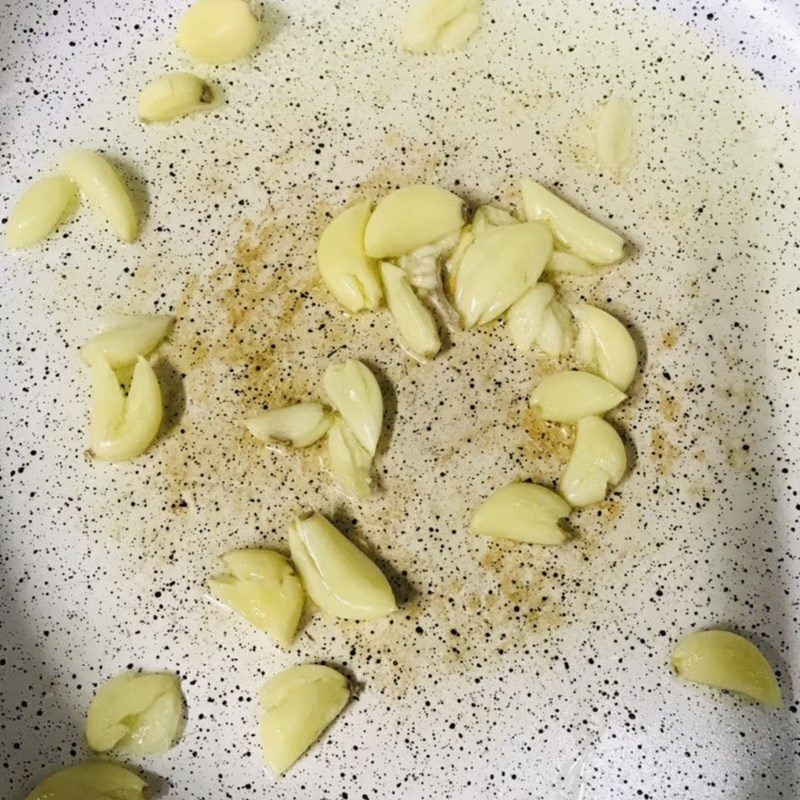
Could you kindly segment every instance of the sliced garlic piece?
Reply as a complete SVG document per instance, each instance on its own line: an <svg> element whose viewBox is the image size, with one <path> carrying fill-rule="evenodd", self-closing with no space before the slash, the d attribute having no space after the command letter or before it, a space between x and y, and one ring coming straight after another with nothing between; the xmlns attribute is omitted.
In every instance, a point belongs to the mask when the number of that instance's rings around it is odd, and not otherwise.
<svg viewBox="0 0 800 800"><path fill-rule="evenodd" d="M625 395L610 383L591 373L579 371L567 371L553 374L543 379L534 389L530 398L531 407L536 408L541 416L547 420L564 423L574 423L586 416L603 414L613 408L625 399Z"/></svg>
<svg viewBox="0 0 800 800"><path fill-rule="evenodd" d="M371 472L372 458L347 425L340 417L336 416L329 430L327 442L329 466L332 474L337 483L347 495L360 499L367 499L371 492Z"/></svg>
<svg viewBox="0 0 800 800"><path fill-rule="evenodd" d="M633 130L633 104L626 99L612 98L601 109L597 126L595 140L596 153L600 166L614 175L618 175L628 162L631 154Z"/></svg>
<svg viewBox="0 0 800 800"><path fill-rule="evenodd" d="M88 746L95 752L104 753L113 750L138 755L156 754L165 752L176 744L183 719L185 705L178 678L171 674L138 674L126 673L110 679L98 689L88 709L85 733Z"/></svg>
<svg viewBox="0 0 800 800"><path fill-rule="evenodd" d="M555 545L565 542L568 537L566 531L557 523L570 514L570 506L554 492L533 483L516 482L496 491L474 511L470 525L470 533L534 544Z"/></svg>
<svg viewBox="0 0 800 800"><path fill-rule="evenodd" d="M317 402L305 402L263 412L249 419L245 423L251 434L263 441L289 444L294 447L303 447L311 445L327 433L333 421L333 415Z"/></svg>
<svg viewBox="0 0 800 800"><path fill-rule="evenodd" d="M456 275L454 302L465 327L469 328L488 323L501 314L536 282L549 258L552 247L552 237L546 226L536 222L528 222L496 227L477 238L465 253Z"/></svg>
<svg viewBox="0 0 800 800"><path fill-rule="evenodd" d="M440 261L452 252L460 237L460 231L447 236L440 240L399 257L398 264L405 272L409 282L416 288L427 293L432 293L436 291L439 285L440 277Z"/></svg>
<svg viewBox="0 0 800 800"><path fill-rule="evenodd" d="M67 176L57 175L36 180L17 201L11 213L6 227L5 244L8 249L21 249L30 247L40 242L53 232L70 214L77 206L78 193L76 184Z"/></svg>
<svg viewBox="0 0 800 800"><path fill-rule="evenodd" d="M537 283L509 308L506 317L508 332L516 346L522 350L530 350L535 345L549 355L555 357L568 353L574 339L574 329L568 309L555 298L555 292L552 286L546 283Z"/></svg>
<svg viewBox="0 0 800 800"><path fill-rule="evenodd" d="M176 44L196 62L211 64L222 64L237 61L255 49L260 40L260 23L246 0L196 0L183 14L178 22Z"/></svg>
<svg viewBox="0 0 800 800"><path fill-rule="evenodd" d="M64 159L64 171L76 184L91 207L106 220L121 240L130 243L138 237L139 224L133 201L118 171L107 159L98 153L86 150L76 150L67 154Z"/></svg>
<svg viewBox="0 0 800 800"><path fill-rule="evenodd" d="M441 348L441 343L433 315L416 294L407 279L403 269L388 262L381 262L381 272L387 305L398 326L400 338L404 346L413 354L423 358L431 358L437 354Z"/></svg>
<svg viewBox="0 0 800 800"><path fill-rule="evenodd" d="M156 376L147 360L139 356L134 370L129 392L126 398L114 371L104 359L98 358L91 364L92 384L92 409L90 431L90 454L98 460L113 461L123 461L132 459L143 453L155 438L161 422L163 410L160 387Z"/></svg>
<svg viewBox="0 0 800 800"><path fill-rule="evenodd" d="M570 251L593 264L606 265L617 263L624 257L624 240L616 233L585 215L533 180L522 180L521 187L523 202L526 218L530 220L543 220L549 223L557 240Z"/></svg>
<svg viewBox="0 0 800 800"><path fill-rule="evenodd" d="M327 368L323 377L323 387L326 395L331 404L337 411L371 458L375 455L382 427L383 413L383 400L379 385L374 375L366 365L359 361L351 359L339 364L332 364Z"/></svg>
<svg viewBox="0 0 800 800"><path fill-rule="evenodd" d="M473 235L477 238L481 236L495 227L514 224L520 222L513 215L506 211L497 207L489 205L485 205L480 207L476 210L471 223Z"/></svg>
<svg viewBox="0 0 800 800"><path fill-rule="evenodd" d="M350 698L350 690L347 680L337 671L322 665L306 664L292 667L273 677L262 689L260 699L263 711L261 723L261 741L270 770L276 778L284 773L299 759L341 712Z"/></svg>
<svg viewBox="0 0 800 800"><path fill-rule="evenodd" d="M208 83L196 76L186 72L176 72L159 77L149 82L140 93L138 101L138 113L141 120L146 123L165 122L189 115L211 106L214 101L213 91Z"/></svg>
<svg viewBox="0 0 800 800"><path fill-rule="evenodd" d="M379 201L367 223L364 235L364 245L367 255L373 258L395 258L414 251L459 231L463 225L464 215L464 204L460 198L446 190L434 185L415 184L403 187L390 193Z"/></svg>
<svg viewBox="0 0 800 800"><path fill-rule="evenodd" d="M320 273L328 289L342 306L353 314L363 310L373 310L379 306L382 300L382 294L376 261L366 255L364 249L364 233L370 214L371 204L366 200L343 210L328 224L319 240L317 252Z"/></svg>
<svg viewBox="0 0 800 800"><path fill-rule="evenodd" d="M761 703L778 708L782 705L781 691L771 666L757 647L745 638L725 630L706 630L692 633L679 643L673 652L671 662L678 676L699 683L745 695Z"/></svg>
<svg viewBox="0 0 800 800"><path fill-rule="evenodd" d="M414 53L443 53L463 48L481 24L481 0L413 0L407 15L403 31L403 48Z"/></svg>
<svg viewBox="0 0 800 800"><path fill-rule="evenodd" d="M637 352L633 339L622 323L610 314L592 305L584 303L573 308L573 313L580 326L576 346L577 357L590 370L597 373L622 391L627 389L635 376L637 365Z"/></svg>
<svg viewBox="0 0 800 800"><path fill-rule="evenodd" d="M46 778L27 796L25 800L145 800L145 790L148 784L135 773L120 765L106 761L94 761L79 764L59 770Z"/></svg>
<svg viewBox="0 0 800 800"><path fill-rule="evenodd" d="M584 507L601 502L605 497L609 486L614 486L620 482L627 467L627 456L624 444L616 430L602 418L595 416L587 416L577 422L575 442L569 462L559 482L559 490L563 497L574 507Z"/></svg>
<svg viewBox="0 0 800 800"><path fill-rule="evenodd" d="M563 251L554 250L548 263L545 269L546 272L586 276L593 276L599 273L592 265L582 258L571 253Z"/></svg>
<svg viewBox="0 0 800 800"><path fill-rule="evenodd" d="M81 348L80 355L84 362L91 365L99 358L103 358L113 370L135 364L139 356L147 356L155 349L165 336L174 318L169 315L130 315L119 319L117 323L94 336Z"/></svg>
<svg viewBox="0 0 800 800"><path fill-rule="evenodd" d="M209 590L214 597L237 612L258 629L265 631L284 647L289 647L295 636L304 606L304 591L300 580L288 559L274 550L262 549L242 549L226 553L220 558L228 572L214 576L207 583Z"/></svg>
<svg viewBox="0 0 800 800"><path fill-rule="evenodd" d="M295 519L289 533L289 541L292 558L301 576L308 595L324 611L334 616L346 619L368 620L385 616L397 610L397 604L388 581L376 564L372 561L321 514L313 513Z"/></svg>

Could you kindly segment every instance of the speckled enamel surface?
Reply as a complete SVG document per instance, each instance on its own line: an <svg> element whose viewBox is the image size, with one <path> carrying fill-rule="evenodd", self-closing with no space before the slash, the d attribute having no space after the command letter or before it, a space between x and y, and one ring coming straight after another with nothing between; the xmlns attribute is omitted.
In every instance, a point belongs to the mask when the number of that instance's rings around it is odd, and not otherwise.
<svg viewBox="0 0 800 800"><path fill-rule="evenodd" d="M189 710L185 736L170 754L139 761L160 799L264 798L548 798L794 798L800 792L798 603L798 258L797 75L791 44L796 9L669 4L485 2L484 25L465 53L441 58L411 57L398 50L403 3L272 1L266 13L270 35L256 57L235 66L196 69L220 88L225 102L209 114L144 129L133 113L138 89L161 72L189 66L172 42L179 2L0 2L0 220L29 181L56 168L63 147L97 147L124 167L144 215L141 239L124 247L86 208L38 249L0 256L0 536L0 748L5 797L22 798L50 769L84 758L83 716L96 686L127 667L180 672ZM531 387L558 364L515 351L501 325L452 336L436 362L419 366L398 349L387 312L345 317L321 285L313 265L317 237L329 216L349 202L419 179L440 184L470 200L518 208L517 177L535 177L619 230L632 244L632 258L593 281L557 280L563 298L586 298L628 322L642 354L642 370L613 419L629 441L634 468L603 506L572 514L576 540L556 550L497 543L467 535L468 512L494 488L528 476L552 486L569 453L569 432L537 422L526 410ZM386 568L403 606L393 617L364 624L313 615L287 652L209 598L203 584L227 549L263 544L284 549L291 512L313 508L327 514ZM154 359L167 402L163 431L149 453L129 465L90 464L85 458L90 379L76 352L104 311L175 313L176 329ZM320 467L321 446L293 453L272 452L246 433L240 419L272 404L319 397L326 363L361 357L380 375L387 414L376 463L381 490L367 503L345 501ZM277 785L268 777L258 743L258 689L278 670L308 660L339 666L358 688L357 696L316 747ZM778 712L673 678L667 665L671 648L690 628L725 626L750 636L777 669L786 705ZM624 183L596 172L590 159L591 114L612 91L636 101L635 156Z"/></svg>

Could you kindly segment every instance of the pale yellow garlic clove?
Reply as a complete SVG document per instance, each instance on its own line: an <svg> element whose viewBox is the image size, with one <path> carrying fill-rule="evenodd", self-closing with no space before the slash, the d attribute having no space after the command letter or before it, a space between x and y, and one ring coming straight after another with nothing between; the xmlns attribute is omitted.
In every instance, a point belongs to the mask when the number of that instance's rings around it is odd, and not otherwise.
<svg viewBox="0 0 800 800"><path fill-rule="evenodd" d="M404 347L413 354L422 358L431 358L439 352L441 344L435 320L430 310L423 304L406 278L404 269L387 262L381 262L381 272L384 291L388 308L397 324L401 341Z"/></svg>
<svg viewBox="0 0 800 800"><path fill-rule="evenodd" d="M745 638L725 630L707 630L692 633L679 643L673 652L671 662L678 676L699 683L745 695L761 703L778 708L782 705L781 691L771 666L757 647Z"/></svg>
<svg viewBox="0 0 800 800"><path fill-rule="evenodd" d="M350 698L350 690L347 680L339 673L331 668L320 665L307 664L291 667L272 678L261 691L260 699L263 710L261 724L261 741L270 771L276 778L287 771L308 749L341 712Z"/></svg>
<svg viewBox="0 0 800 800"><path fill-rule="evenodd" d="M568 534L559 524L559 520L568 516L570 512L570 506L554 492L536 484L516 482L496 491L474 511L470 525L470 533L534 544L547 545L557 545L567 541Z"/></svg>
<svg viewBox="0 0 800 800"><path fill-rule="evenodd" d="M593 264L606 265L616 263L624 257L624 240L616 233L585 215L533 180L522 180L521 187L524 209L527 220L544 220L550 225L557 240L568 250Z"/></svg>
<svg viewBox="0 0 800 800"><path fill-rule="evenodd" d="M552 357L568 354L574 339L574 327L568 309L556 299L553 287L546 283L537 283L508 309L506 319L508 332L516 346L522 350L529 350L536 346Z"/></svg>
<svg viewBox="0 0 800 800"><path fill-rule="evenodd" d="M329 430L327 443L329 467L336 482L347 495L360 499L367 499L371 492L371 474L372 458L347 425L340 417L336 416Z"/></svg>
<svg viewBox="0 0 800 800"><path fill-rule="evenodd" d="M382 294L376 261L365 254L364 247L364 233L370 214L371 204L366 200L342 211L328 224L319 240L317 254L320 273L328 289L342 306L353 314L363 310L373 310L379 306L382 300Z"/></svg>
<svg viewBox="0 0 800 800"><path fill-rule="evenodd" d="M81 348L80 355L84 362L90 365L99 358L103 358L113 370L135 364L139 356L148 356L165 337L174 318L169 315L131 315L120 318L117 322L93 337Z"/></svg>
<svg viewBox="0 0 800 800"><path fill-rule="evenodd" d="M459 231L463 225L464 205L460 198L446 190L434 185L417 184L404 187L392 192L379 201L367 223L364 235L364 245L367 255L373 258L396 258L430 244Z"/></svg>
<svg viewBox="0 0 800 800"><path fill-rule="evenodd" d="M59 770L46 778L27 796L25 800L145 800L145 790L148 784L136 774L123 766L107 761L94 761L79 764Z"/></svg>
<svg viewBox="0 0 800 800"><path fill-rule="evenodd" d="M574 507L584 507L601 502L605 497L609 486L614 486L620 482L627 467L627 456L624 444L616 430L602 418L595 416L588 416L577 421L575 442L569 461L559 483L559 490L563 497Z"/></svg>
<svg viewBox="0 0 800 800"><path fill-rule="evenodd" d="M159 77L149 82L140 93L138 101L138 113L141 120L146 123L165 122L186 116L210 107L214 101L214 94L210 85L200 78L189 73L176 72Z"/></svg>
<svg viewBox="0 0 800 800"><path fill-rule="evenodd" d="M588 369L598 374L624 392L634 379L637 366L637 353L635 344L631 336L623 324L610 314L589 304L583 303L573 308L573 313L580 326L576 344L576 352L579 359Z"/></svg>
<svg viewBox="0 0 800 800"><path fill-rule="evenodd" d="M455 278L454 304L460 315L463 325L468 328L488 323L500 315L535 283L541 274L550 256L552 245L552 236L545 225L535 222L528 222L495 227L477 238L465 252Z"/></svg>
<svg viewBox="0 0 800 800"><path fill-rule="evenodd" d="M301 581L287 558L274 550L260 549L242 549L227 553L220 558L228 572L217 575L208 580L207 584L210 592L216 599L232 608L258 629L265 631L284 647L289 647L294 639L303 609L305 596Z"/></svg>
<svg viewBox="0 0 800 800"><path fill-rule="evenodd" d="M383 422L383 400L379 385L374 375L366 365L354 359L350 359L342 363L329 365L323 377L323 388L328 399L372 459L375 454Z"/></svg>
<svg viewBox="0 0 800 800"><path fill-rule="evenodd" d="M165 673L149 674L137 674L127 673L112 678L99 688L88 709L85 733L88 746L95 752L104 753L112 750L137 755L164 753L176 744L183 721L185 705L178 678L174 675Z"/></svg>
<svg viewBox="0 0 800 800"><path fill-rule="evenodd" d="M413 0L405 21L403 32L403 46L407 51L415 53L444 53L463 48L481 24L481 0Z"/></svg>
<svg viewBox="0 0 800 800"><path fill-rule="evenodd" d="M249 419L245 423L251 434L262 441L288 444L294 447L303 447L311 445L327 433L333 421L333 416L321 403L305 402L263 412Z"/></svg>
<svg viewBox="0 0 800 800"><path fill-rule="evenodd" d="M585 260L571 253L563 251L554 250L546 267L545 271L552 273L557 273L584 276L594 276L598 274L598 270Z"/></svg>
<svg viewBox="0 0 800 800"><path fill-rule="evenodd" d="M37 180L25 191L15 204L6 226L5 241L7 249L20 249L30 247L40 242L53 232L70 214L77 206L78 197L77 186L68 176L56 175Z"/></svg>
<svg viewBox="0 0 800 800"><path fill-rule="evenodd" d="M616 406L625 399L625 395L612 384L593 374L581 371L568 371L553 374L543 379L534 389L530 398L530 405L537 410L544 419L564 423L574 423L586 416L603 414Z"/></svg>
<svg viewBox="0 0 800 800"><path fill-rule="evenodd" d="M76 150L67 154L64 160L64 171L78 186L80 191L94 211L105 219L121 240L131 242L137 238L139 230L139 222L131 196L116 168L104 157L98 153L86 150Z"/></svg>
<svg viewBox="0 0 800 800"><path fill-rule="evenodd" d="M618 175L623 169L630 159L632 147L633 127L633 104L626 99L612 98L601 108L597 125L595 137L595 145L597 158L601 167L614 175Z"/></svg>
<svg viewBox="0 0 800 800"><path fill-rule="evenodd" d="M472 231L473 235L477 238L494 228L500 226L514 224L520 222L513 215L506 211L497 207L489 205L485 205L480 207L476 210L471 223Z"/></svg>
<svg viewBox="0 0 800 800"><path fill-rule="evenodd" d="M299 572L308 595L324 611L339 618L363 620L379 618L392 613L398 608L388 580L374 562L370 559L321 514L313 513L295 519L289 533L289 541L292 558Z"/></svg>
<svg viewBox="0 0 800 800"><path fill-rule="evenodd" d="M433 293L438 289L440 278L440 262L450 254L459 242L461 231L451 234L438 241L401 256L398 260L398 266L402 268L412 286L426 293Z"/></svg>
<svg viewBox="0 0 800 800"><path fill-rule="evenodd" d="M133 459L145 451L157 434L163 414L162 398L158 380L149 363L143 357L139 357L133 375L127 398L114 372L105 359L99 358L91 364L92 384L92 409L90 431L90 455L98 460L123 461Z"/></svg>
<svg viewBox="0 0 800 800"><path fill-rule="evenodd" d="M179 48L188 54L194 61L209 64L222 64L237 61L255 49L261 39L260 22L246 0L196 0L182 15L178 24L176 41Z"/></svg>

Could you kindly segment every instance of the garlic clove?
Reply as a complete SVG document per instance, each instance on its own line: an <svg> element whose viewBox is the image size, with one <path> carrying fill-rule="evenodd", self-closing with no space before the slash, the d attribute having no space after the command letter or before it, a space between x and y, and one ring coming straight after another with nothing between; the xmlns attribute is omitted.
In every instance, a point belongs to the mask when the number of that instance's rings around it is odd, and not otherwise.
<svg viewBox="0 0 800 800"><path fill-rule="evenodd" d="M340 417L336 416L328 433L327 445L330 470L336 482L347 495L360 499L367 499L371 493L371 474L372 458L347 425Z"/></svg>
<svg viewBox="0 0 800 800"><path fill-rule="evenodd" d="M149 82L140 93L138 101L138 113L141 120L146 123L154 123L171 121L210 107L214 101L214 92L207 82L192 74L183 72L177 72L161 76Z"/></svg>
<svg viewBox="0 0 800 800"><path fill-rule="evenodd" d="M45 779L27 796L25 800L111 800L145 800L145 790L148 784L135 773L120 765L106 761L93 761L79 764L62 769L52 774Z"/></svg>
<svg viewBox="0 0 800 800"><path fill-rule="evenodd" d="M617 98L611 98L601 109L595 135L595 148L599 164L605 170L616 176L620 173L629 161L631 156L633 132L633 105L629 100Z"/></svg>
<svg viewBox="0 0 800 800"><path fill-rule="evenodd" d="M480 207L476 210L471 223L471 228L474 236L477 238L496 227L514 224L520 222L510 213L497 207L489 205L485 205Z"/></svg>
<svg viewBox="0 0 800 800"><path fill-rule="evenodd" d="M131 315L122 318L115 324L91 338L81 349L80 356L85 363L91 365L99 358L104 359L113 370L135 364L139 356L148 356L165 337L174 319L171 315Z"/></svg>
<svg viewBox="0 0 800 800"><path fill-rule="evenodd" d="M403 48L414 53L444 53L463 48L481 24L481 0L413 0L405 21L403 32Z"/></svg>
<svg viewBox="0 0 800 800"><path fill-rule="evenodd" d="M333 421L333 415L317 402L304 402L263 412L249 419L245 423L251 434L265 442L285 443L297 448L311 445L327 433Z"/></svg>
<svg viewBox="0 0 800 800"><path fill-rule="evenodd" d="M11 213L6 227L5 244L8 249L21 249L30 247L40 242L52 233L72 212L77 207L78 197L77 186L68 176L57 175L40 179L31 184L17 201Z"/></svg>
<svg viewBox="0 0 800 800"><path fill-rule="evenodd" d="M569 252L554 250L548 263L545 269L546 272L583 276L594 276L598 274L598 270L585 260Z"/></svg>
<svg viewBox="0 0 800 800"><path fill-rule="evenodd" d="M196 0L183 14L178 23L176 40L178 47L188 54L194 61L207 64L222 64L237 61L252 52L258 45L261 33L260 22L246 0Z"/></svg>
<svg viewBox="0 0 800 800"><path fill-rule="evenodd" d="M508 333L519 350L530 350L535 345L549 355L555 357L568 353L574 339L574 329L568 309L555 298L555 291L551 285L544 283L537 283L509 308L506 317Z"/></svg>
<svg viewBox="0 0 800 800"><path fill-rule="evenodd" d="M576 350L579 360L590 370L598 374L624 392L634 379L638 360L635 344L631 336L622 323L610 314L590 304L582 303L573 308L573 313L580 327L576 345Z"/></svg>
<svg viewBox="0 0 800 800"><path fill-rule="evenodd" d="M588 372L576 371L566 371L553 374L543 379L534 389L530 398L531 407L537 409L540 415L547 420L564 423L574 423L586 416L603 414L622 402L626 396L613 385L601 378Z"/></svg>

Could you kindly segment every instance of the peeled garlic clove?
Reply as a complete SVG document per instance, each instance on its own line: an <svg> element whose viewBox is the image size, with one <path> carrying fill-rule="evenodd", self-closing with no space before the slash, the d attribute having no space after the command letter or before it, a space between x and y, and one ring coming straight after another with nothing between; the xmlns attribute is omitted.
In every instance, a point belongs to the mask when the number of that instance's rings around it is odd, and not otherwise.
<svg viewBox="0 0 800 800"><path fill-rule="evenodd" d="M571 253L563 251L553 251L550 260L544 270L548 272L585 276L593 276L597 274L597 270L585 260Z"/></svg>
<svg viewBox="0 0 800 800"><path fill-rule="evenodd" d="M250 53L258 44L260 37L260 23L246 0L197 0L182 15L178 24L176 41L179 48L188 54L194 61L209 64L222 64L237 61Z"/></svg>
<svg viewBox="0 0 800 800"><path fill-rule="evenodd" d="M139 225L133 201L118 171L108 160L98 153L86 150L76 150L67 154L64 160L64 172L75 182L90 206L108 222L119 238L126 242L132 242L138 237Z"/></svg>
<svg viewBox="0 0 800 800"><path fill-rule="evenodd" d="M320 403L306 402L267 411L246 420L246 425L251 434L263 441L285 443L295 447L304 447L314 443L327 433L333 420L332 416Z"/></svg>
<svg viewBox="0 0 800 800"><path fill-rule="evenodd" d="M364 235L364 245L367 255L373 258L395 258L416 250L459 231L463 224L464 203L460 198L448 191L437 186L418 184L404 187L392 192L379 201L367 223Z"/></svg>
<svg viewBox="0 0 800 800"><path fill-rule="evenodd" d="M771 666L757 647L746 639L731 632L720 630L708 630L692 633L676 646L670 661L678 676L691 681L743 694L761 703L778 708L782 705L781 691Z"/></svg>
<svg viewBox="0 0 800 800"><path fill-rule="evenodd" d="M624 257L624 240L617 234L579 211L533 180L522 180L521 187L523 202L526 218L530 220L544 220L549 224L557 240L570 251L593 264L604 265L616 263Z"/></svg>
<svg viewBox="0 0 800 800"><path fill-rule="evenodd" d="M323 516L317 512L295 519L289 533L289 541L292 558L300 574L307 592L316 605L329 614L346 619L368 620L385 616L395 611L397 606L391 587L381 570L359 549Z"/></svg>
<svg viewBox="0 0 800 800"><path fill-rule="evenodd" d="M573 309L573 313L580 326L576 346L576 350L579 360L590 370L597 373L622 391L626 390L635 376L637 365L637 353L633 339L622 323L610 314L584 302Z"/></svg>
<svg viewBox="0 0 800 800"><path fill-rule="evenodd" d="M513 215L502 209L489 205L478 207L473 217L471 225L473 234L477 238L481 236L495 227L514 224L520 222Z"/></svg>
<svg viewBox="0 0 800 800"><path fill-rule="evenodd" d="M102 753L113 750L139 755L163 753L170 749L177 741L184 714L184 701L178 679L174 674L122 674L111 679L101 686L95 695L88 709L85 734L88 746L94 751Z"/></svg>
<svg viewBox="0 0 800 800"><path fill-rule="evenodd" d="M84 362L90 365L100 358L104 359L112 369L118 369L135 364L139 356L148 356L165 337L174 317L167 315L131 315L93 337L81 348L80 355Z"/></svg>
<svg viewBox="0 0 800 800"><path fill-rule="evenodd" d="M403 32L403 48L414 53L443 53L463 48L471 36L480 26L481 0L413 0L405 21Z"/></svg>
<svg viewBox="0 0 800 800"><path fill-rule="evenodd" d="M546 226L536 222L498 226L477 238L465 253L455 279L454 303L461 316L462 322L467 328L485 324L496 318L524 294L526 290L536 282L549 258L552 247L552 237Z"/></svg>
<svg viewBox="0 0 800 800"><path fill-rule="evenodd" d="M536 408L541 416L547 420L564 423L575 423L583 417L602 414L613 408L625 399L625 395L614 386L596 375L580 371L568 371L553 374L543 379L532 392L530 402L531 408Z"/></svg>
<svg viewBox="0 0 800 800"><path fill-rule="evenodd" d="M431 358L439 352L441 343L433 315L416 294L407 280L403 269L387 262L381 262L381 273L388 309L396 321L402 343L411 353L424 358Z"/></svg>
<svg viewBox="0 0 800 800"><path fill-rule="evenodd" d="M163 410L161 392L157 378L150 365L143 357L139 357L134 371L127 399L113 370L104 359L99 358L91 364L92 382L92 411L90 431L90 453L95 459L109 461L123 461L132 459L144 452L156 436L161 422Z"/></svg>
<svg viewBox="0 0 800 800"><path fill-rule="evenodd" d="M240 614L258 629L265 631L284 647L290 647L297 630L304 604L304 591L300 580L288 559L274 550L258 549L242 549L227 553L220 558L228 572L209 579L207 583L209 590L214 597Z"/></svg>
<svg viewBox="0 0 800 800"><path fill-rule="evenodd" d="M545 283L537 283L509 308L506 319L509 333L516 346L522 350L529 350L535 345L548 354L555 357L569 352L574 338L574 329L569 311L556 299L553 287Z"/></svg>
<svg viewBox="0 0 800 800"><path fill-rule="evenodd" d="M452 252L460 237L460 231L447 236L440 240L399 257L398 264L404 271L410 284L416 288L427 293L432 293L437 290L440 279L440 260Z"/></svg>
<svg viewBox="0 0 800 800"><path fill-rule="evenodd" d="M516 482L496 491L474 511L470 525L470 533L528 543L544 545L556 545L567 541L568 535L558 524L559 520L570 515L570 506L554 492L536 484Z"/></svg>
<svg viewBox="0 0 800 800"><path fill-rule="evenodd" d="M165 122L189 115L210 106L214 100L214 94L209 84L191 73L178 72L161 76L148 83L139 95L138 104L138 113L141 120L146 123Z"/></svg>
<svg viewBox="0 0 800 800"><path fill-rule="evenodd" d="M261 725L261 741L269 767L274 776L278 777L292 766L321 735L330 724L341 712L350 698L350 690L347 680L339 673L331 668L320 665L307 664L292 667L272 678L262 689L260 699L263 710Z"/></svg>
<svg viewBox="0 0 800 800"><path fill-rule="evenodd" d="M334 420L329 431L327 441L329 466L334 479L346 494L359 499L367 499L371 492L371 472L372 458L364 448L344 421L338 415Z"/></svg>
<svg viewBox="0 0 800 800"><path fill-rule="evenodd" d="M367 452L371 459L375 454L382 427L383 413L383 401L380 389L375 377L368 367L359 361L351 359L342 363L330 365L323 376L323 388L331 404L339 413L344 421Z"/></svg>
<svg viewBox="0 0 800 800"><path fill-rule="evenodd" d="M574 507L584 507L601 502L605 497L609 486L615 486L622 478L627 467L627 456L624 444L618 433L609 423L597 416L587 416L577 422L575 442L569 462L559 482L559 490L563 497Z"/></svg>
<svg viewBox="0 0 800 800"><path fill-rule="evenodd" d="M55 772L44 780L25 799L27 800L145 800L146 782L133 772L117 764L106 761L97 761L78 764Z"/></svg>
<svg viewBox="0 0 800 800"><path fill-rule="evenodd" d="M30 247L40 242L56 229L59 224L67 218L77 205L77 187L69 177L59 175L48 177L35 181L22 195L14 206L6 227L5 244L8 249L20 249Z"/></svg>
<svg viewBox="0 0 800 800"><path fill-rule="evenodd" d="M596 154L601 167L613 174L618 174L629 161L632 147L633 125L633 107L631 102L624 99L612 98L601 109L597 126L595 140Z"/></svg>

